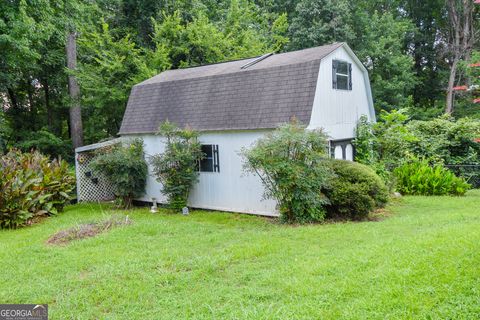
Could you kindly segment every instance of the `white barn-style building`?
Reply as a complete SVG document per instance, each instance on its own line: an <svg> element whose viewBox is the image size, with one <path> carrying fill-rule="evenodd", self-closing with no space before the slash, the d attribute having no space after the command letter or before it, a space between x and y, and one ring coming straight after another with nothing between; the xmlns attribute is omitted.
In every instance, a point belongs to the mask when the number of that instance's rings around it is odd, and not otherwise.
<svg viewBox="0 0 480 320"><path fill-rule="evenodd" d="M258 177L244 174L242 167L243 163L239 151L244 147L248 147L267 132L295 117L308 128L323 128L330 137L332 156L352 161L354 152L351 142L357 122L362 115L366 115L370 121L375 121L371 90L367 71L346 43L337 43L319 47L279 54L268 54L260 57L175 70L166 71L133 87L124 116L119 135L123 138L143 138L147 156L163 152L163 138L155 134L160 124L167 119L181 127L188 126L199 131L203 150L208 156L201 162L199 181L194 187L189 199L189 207L266 215L277 215L275 200L263 200L263 187ZM160 203L166 199L161 193L161 186L151 174L148 178L145 195L137 200L149 202L155 197Z"/></svg>

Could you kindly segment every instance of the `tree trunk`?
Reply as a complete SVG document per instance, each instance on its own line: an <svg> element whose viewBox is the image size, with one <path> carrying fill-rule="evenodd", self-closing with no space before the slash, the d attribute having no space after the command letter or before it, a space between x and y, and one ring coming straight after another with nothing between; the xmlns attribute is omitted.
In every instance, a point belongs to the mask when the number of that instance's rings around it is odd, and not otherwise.
<svg viewBox="0 0 480 320"><path fill-rule="evenodd" d="M449 42L451 52L453 53L453 59L451 67L447 91L447 96L446 100L445 113L452 114L454 110L454 93L453 89L457 75L458 64L461 59L469 59L470 57L474 42L473 17L473 0L448 0L447 3L450 25L452 33L452 37Z"/></svg>
<svg viewBox="0 0 480 320"><path fill-rule="evenodd" d="M83 145L83 128L81 112L80 99L80 91L79 86L77 80L75 76L69 73L68 78L68 85L71 102L69 111L70 121L70 133L74 149ZM75 71L77 62L76 37L76 33L72 30L68 35L66 47L67 67L70 71Z"/></svg>
<svg viewBox="0 0 480 320"><path fill-rule="evenodd" d="M43 82L44 96L45 100L45 104L47 115L47 125L49 128L50 132L55 132L53 122L53 111L50 102L50 92L49 88L48 79L46 76Z"/></svg>
<svg viewBox="0 0 480 320"><path fill-rule="evenodd" d="M453 89L455 81L458 63L458 59L459 58L455 57L450 70L450 74L448 84L445 111L446 114L451 114L453 113L454 93Z"/></svg>
<svg viewBox="0 0 480 320"><path fill-rule="evenodd" d="M31 130L36 131L38 128L36 126L37 123L36 118L37 111L34 99L34 88L33 88L31 79L28 77L25 82L27 90L28 101L29 105L28 112L28 117L31 124Z"/></svg>
<svg viewBox="0 0 480 320"><path fill-rule="evenodd" d="M10 88L7 89L7 90L9 98L10 98L11 107L15 109L18 109L18 102L14 90Z"/></svg>

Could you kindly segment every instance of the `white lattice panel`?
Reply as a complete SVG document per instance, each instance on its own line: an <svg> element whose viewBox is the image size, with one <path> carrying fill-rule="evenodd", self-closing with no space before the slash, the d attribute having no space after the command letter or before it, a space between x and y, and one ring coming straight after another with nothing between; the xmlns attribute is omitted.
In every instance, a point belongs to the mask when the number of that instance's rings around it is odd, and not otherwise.
<svg viewBox="0 0 480 320"><path fill-rule="evenodd" d="M77 193L78 201L91 202L107 201L115 199L113 187L101 173L94 172L89 165L94 156L93 152L83 152L77 154Z"/></svg>

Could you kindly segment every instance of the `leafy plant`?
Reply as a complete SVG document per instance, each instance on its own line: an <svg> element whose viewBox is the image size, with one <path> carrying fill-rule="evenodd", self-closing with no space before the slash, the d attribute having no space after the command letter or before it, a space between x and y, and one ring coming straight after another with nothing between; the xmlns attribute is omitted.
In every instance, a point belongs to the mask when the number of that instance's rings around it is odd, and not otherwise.
<svg viewBox="0 0 480 320"><path fill-rule="evenodd" d="M38 152L28 153L23 153L17 150L13 150L0 158L0 227L5 228L15 228L26 223L30 219L37 216L57 214L62 211L64 206L70 199L70 195L74 188L74 177L65 161L55 159L51 160Z"/></svg>
<svg viewBox="0 0 480 320"><path fill-rule="evenodd" d="M427 158L431 162L440 164L457 165L461 164L476 165L480 164L480 143L476 142L480 134L480 120L465 118L457 120L448 116L441 116L431 120L410 120L406 110L402 110L389 112L382 112L377 123L369 123L364 117L359 121L356 131L356 137L354 144L357 150L355 160L373 167L379 175L392 185L394 178L391 174L395 168L400 166L411 157ZM464 175L463 171L459 171L460 176L477 180L480 175L470 172Z"/></svg>
<svg viewBox="0 0 480 320"><path fill-rule="evenodd" d="M115 145L107 150L100 149L90 164L92 169L105 176L108 181L114 186L115 194L121 201L121 206L125 208L131 208L133 199L142 195L145 191L146 182L148 171L147 164L144 158L143 144L143 140L139 139L135 139L125 145L119 144Z"/></svg>
<svg viewBox="0 0 480 320"><path fill-rule="evenodd" d="M370 168L365 165L353 162L341 160L329 160L328 164L336 176L331 183L323 192L331 202L327 207L328 217L333 218L353 219L356 220L364 218L375 208L382 207L387 203L389 197L388 190L381 178Z"/></svg>
<svg viewBox="0 0 480 320"><path fill-rule="evenodd" d="M82 89L82 102L84 106L86 135L89 140L96 141L115 135L118 131L130 91L133 85L152 76L156 73L166 69L169 65L158 60L157 71L146 66L150 59L146 58L146 51L137 46L128 34L121 37L109 28L108 24L102 21L97 31L83 33L79 39L79 65L74 74L78 79Z"/></svg>
<svg viewBox="0 0 480 320"><path fill-rule="evenodd" d="M325 207L328 203L328 199L319 191L325 189L333 175L324 161L327 157L327 138L324 132L320 130L307 130L295 121L284 125L255 142L251 149L243 149L242 154L245 159L244 170L255 174L259 176L265 188L264 198L272 198L277 200L281 217L286 222L297 222L302 223L323 221L326 213Z"/></svg>
<svg viewBox="0 0 480 320"><path fill-rule="evenodd" d="M17 148L24 152L28 152L32 150L37 150L43 154L48 155L52 157L59 156L68 161L72 161L72 147L69 141L62 140L54 134L47 130L43 129L35 132L26 133L26 135L22 137L24 139L16 144L15 143L15 148Z"/></svg>
<svg viewBox="0 0 480 320"><path fill-rule="evenodd" d="M177 210L187 206L188 197L193 184L198 181L199 173L197 169L198 162L203 156L201 149L201 145L198 141L198 133L188 128L182 130L170 122L166 121L160 126L158 134L165 138L165 148L163 153L159 154L153 155L150 161L153 167L153 172L157 179L163 186L162 193L167 197L170 208Z"/></svg>
<svg viewBox="0 0 480 320"><path fill-rule="evenodd" d="M414 158L394 170L397 181L397 187L400 193L411 195L464 195L467 190L469 190L470 186L463 178L456 177L453 173L439 164L430 165L426 159L420 159Z"/></svg>

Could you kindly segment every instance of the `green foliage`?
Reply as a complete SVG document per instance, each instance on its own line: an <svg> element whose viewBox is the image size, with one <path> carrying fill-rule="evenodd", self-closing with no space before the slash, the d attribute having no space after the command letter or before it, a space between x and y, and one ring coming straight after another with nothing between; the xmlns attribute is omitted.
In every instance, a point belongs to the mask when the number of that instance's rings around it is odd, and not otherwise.
<svg viewBox="0 0 480 320"><path fill-rule="evenodd" d="M345 0L301 0L296 7L296 15L293 19L290 26L291 40L290 46L295 49L306 48L329 43L342 41L347 42L351 41L355 37L351 23L352 16L349 1Z"/></svg>
<svg viewBox="0 0 480 320"><path fill-rule="evenodd" d="M480 121L465 118L457 120L444 116L428 121L414 120L410 121L405 109L389 113L383 112L377 124L370 124L363 119L357 127L357 136L354 142L359 151L356 155L356 160L372 166L381 177L388 183L389 187L393 189L396 177L390 174L412 156L425 158L434 163L441 164L445 163L450 165L463 164L475 165L480 163L480 145L474 141L480 134ZM478 174L458 170L459 175L474 181L478 180Z"/></svg>
<svg viewBox="0 0 480 320"><path fill-rule="evenodd" d="M356 149L355 157L355 161L370 166L383 180L387 185L390 191L394 189L394 180L391 172L408 154L406 144L414 138L404 125L408 118L404 109L389 112L381 112L378 123L370 123L366 117L361 117L357 125L356 132L356 136L353 142Z"/></svg>
<svg viewBox="0 0 480 320"><path fill-rule="evenodd" d="M163 186L162 193L167 197L170 208L175 210L179 210L186 206L191 189L198 180L199 173L197 169L198 163L203 156L201 149L201 145L198 140L198 133L188 128L180 129L175 125L167 121L160 126L158 134L165 138L165 147L163 153L153 155L150 160L153 167L153 172L157 179Z"/></svg>
<svg viewBox="0 0 480 320"><path fill-rule="evenodd" d="M201 11L190 19L185 19L180 11L176 11L171 14L164 13L162 19L152 19L153 29L152 41L155 47L153 54L167 57L173 68L185 67L256 56L269 51L277 51L283 48L288 41L286 34L288 27L287 15L280 15L272 22L272 26L268 28L264 26L260 29L250 27L256 23L258 18L255 14L255 6L247 1L234 1L230 3L229 9L222 23L215 23L209 19L208 15Z"/></svg>
<svg viewBox="0 0 480 320"><path fill-rule="evenodd" d="M399 19L404 19L410 22L414 27L406 36L402 44L414 61L413 67L416 81L414 90L412 92L413 103L415 111L423 110L428 117L425 120L438 116L443 112L444 105L445 89L448 77L449 65L445 60L445 49L443 45L438 42L439 36L447 38L449 24L447 19L446 10L446 2L443 0L403 0L399 2L403 10L398 10L396 14L390 7L390 11ZM437 109L442 111L436 114Z"/></svg>
<svg viewBox="0 0 480 320"><path fill-rule="evenodd" d="M11 130L9 124L6 119L1 105L0 106L0 154L3 154L7 149L7 140Z"/></svg>
<svg viewBox="0 0 480 320"><path fill-rule="evenodd" d="M474 98L480 98L480 67L472 67L469 65L480 63L480 48L478 48L472 52L471 58L467 61L461 61L459 68L459 72L464 75L464 83L470 86L471 90L464 92L458 92L456 96L456 104L454 114L457 117L464 117L466 116L480 118L480 103L473 103Z"/></svg>
<svg viewBox="0 0 480 320"><path fill-rule="evenodd" d="M354 23L355 29L359 31L356 37L351 43L353 49L361 61L366 65L369 72L371 87L376 110L389 110L407 106L410 101L409 96L413 94L413 89L417 83L413 69L414 62L411 56L405 54L403 39L414 30L412 23L406 19L398 19L394 17L392 13L380 13L376 11L371 14L363 10L355 10L356 19Z"/></svg>
<svg viewBox="0 0 480 320"><path fill-rule="evenodd" d="M86 106L84 114L86 121L86 137L93 142L113 136L118 133L130 90L133 85L169 67L168 61L156 61L158 69L154 70L150 69L145 58L144 50L137 48L136 44L131 40L129 35L119 38L115 37L110 30L108 24L102 22L100 31L86 32L78 41L81 58L78 70L75 74L81 86L82 104Z"/></svg>
<svg viewBox="0 0 480 320"><path fill-rule="evenodd" d="M333 176L324 161L327 156L327 136L320 130L307 130L295 121L290 124L286 124L256 141L251 149L243 149L242 154L245 160L244 170L259 176L265 188L265 198L272 198L277 200L281 217L284 221L292 223L318 222L324 220L326 212L325 206L329 201L320 191L328 185L329 181Z"/></svg>
<svg viewBox="0 0 480 320"><path fill-rule="evenodd" d="M480 190L467 192L466 197L405 197L389 206L387 215L375 215L382 221L358 223L334 223L293 227L287 227L256 216L194 210L187 219L180 215L171 215L161 208L159 215L151 215L145 207L123 213L123 222L128 214L134 224L102 234L98 239L81 240L59 247L44 245L49 236L66 229L100 221L118 213L105 204L81 204L68 207L62 217L26 230L0 232L2 270L0 281L4 290L0 290L0 301L55 301L52 319L158 319L313 320L447 319L470 320L478 318L480 220L479 216Z"/></svg>
<svg viewBox="0 0 480 320"><path fill-rule="evenodd" d="M412 107L414 119L429 120L442 112L449 66L443 39L448 39L451 30L443 0L414 1L366 0L350 1L318 0L283 0L279 1L237 0L178 0L174 1L140 0L96 1L64 0L0 1L0 104L5 114L9 130L0 130L0 137L7 146L20 145L26 140L36 140L29 133L47 130L69 145L68 108L67 71L65 67L65 31L74 29L78 30L78 69L76 73L81 89L85 142L90 143L116 135L132 85L163 70L255 56L269 52L303 49L336 41L347 41L369 72L376 111ZM454 116L478 118L480 114L480 105L471 103L473 96L469 93L457 95ZM479 70L466 67L470 61L464 61L459 72L460 83L476 84ZM478 62L478 46L474 45L471 62ZM480 11L476 9L474 19L476 28L480 19L475 19Z"/></svg>
<svg viewBox="0 0 480 320"><path fill-rule="evenodd" d="M190 22L184 23L181 18L180 14L177 10L173 15L165 16L161 24L153 20L154 28L153 40L157 48L166 48L168 55L173 67L194 65L210 63L223 60L225 56L226 49L228 46L227 42L218 28L210 22L206 16L202 15Z"/></svg>
<svg viewBox="0 0 480 320"><path fill-rule="evenodd" d="M0 52L3 52L0 56L0 88L4 90L13 86L22 78L24 70L31 70L32 62L36 62L40 56L36 50L32 50L33 46L46 35L38 32L39 25L32 16L32 7L28 5L26 1L22 1L8 2L3 1L0 5Z"/></svg>
<svg viewBox="0 0 480 320"><path fill-rule="evenodd" d="M98 19L97 4L89 1L78 1L44 0L22 1L1 1L0 6L0 71L0 104L4 110L11 129L5 139L10 142L10 146L30 139L30 132L35 132L47 129L69 144L68 126L67 91L65 67L65 39L66 29L77 23L78 31L85 31L90 24L90 19Z"/></svg>
<svg viewBox="0 0 480 320"><path fill-rule="evenodd" d="M439 164L430 165L426 159L414 158L394 170L394 172L397 182L398 191L403 194L412 195L464 195L466 191L470 189L470 185L462 178L458 178L450 171Z"/></svg>
<svg viewBox="0 0 480 320"><path fill-rule="evenodd" d="M70 195L74 188L74 178L66 162L61 160L50 160L38 152L28 153L22 153L21 151L13 150L0 158L0 228L15 228L25 224L32 218L44 215L53 215L62 211L64 206L70 199Z"/></svg>
<svg viewBox="0 0 480 320"><path fill-rule="evenodd" d="M144 194L145 190L146 182L148 171L147 164L144 158L143 144L143 140L139 139L134 139L128 143L115 145L109 149L100 149L95 157L90 163L91 168L106 177L110 184L114 185L115 194L121 201L122 206L127 209L131 207L133 199Z"/></svg>
<svg viewBox="0 0 480 320"><path fill-rule="evenodd" d="M357 161L364 164L370 165L374 163L377 159L378 155L376 153L375 144L375 135L373 129L373 124L368 121L368 116L362 115L359 120L357 124L356 131L356 136L353 142L355 146L355 156Z"/></svg>
<svg viewBox="0 0 480 320"><path fill-rule="evenodd" d="M284 14L279 15L277 19L273 22L272 27L272 37L273 43L271 46L273 52L283 51L290 41L288 37L288 22L287 13L282 13Z"/></svg>
<svg viewBox="0 0 480 320"><path fill-rule="evenodd" d="M377 138L373 141L376 143L380 162L384 163L387 168L391 169L408 156L409 152L409 144L413 142L417 139L414 134L406 127L409 117L405 109L401 109L390 112L382 111L379 117L379 121L374 126L374 131Z"/></svg>
<svg viewBox="0 0 480 320"><path fill-rule="evenodd" d="M420 121L416 120L408 122L406 129L414 134L416 137L409 145L411 152L433 160L436 162L443 162L447 164L480 164L480 144L474 141L480 137L480 120L466 118L462 118L457 120L448 116L443 116L427 121Z"/></svg>
<svg viewBox="0 0 480 320"><path fill-rule="evenodd" d="M353 162L341 160L329 160L328 164L336 176L328 187L324 190L324 194L328 197L330 203L327 207L328 217L335 218L358 220L364 218L373 210L377 208L382 207L387 203L389 195L388 190L384 183L381 179L372 169L365 165Z"/></svg>
<svg viewBox="0 0 480 320"><path fill-rule="evenodd" d="M32 150L37 150L43 154L53 157L59 156L64 159L68 161L72 161L72 155L71 146L69 142L62 139L58 137L52 133L44 129L39 131L27 133L27 137L24 137L22 141L16 144L14 146L24 152L28 152Z"/></svg>
<svg viewBox="0 0 480 320"><path fill-rule="evenodd" d="M381 112L378 123L372 124L362 118L357 127L354 145L358 149L355 157L357 161L374 167L378 174L391 184L394 180L389 173L403 164L404 161L412 156L429 159L433 163L453 165L465 164L472 165L480 165L480 145L476 140L480 135L480 121L474 119L464 118L457 120L448 116L442 116L428 121L420 120L410 120L405 109L389 112ZM479 173L468 172L461 176L474 180L478 179Z"/></svg>
<svg viewBox="0 0 480 320"><path fill-rule="evenodd" d="M290 27L290 48L299 49L336 42L348 42L369 72L375 106L377 110L385 109L389 110L406 106L417 82L413 68L414 64L413 58L406 53L405 42L408 37L415 29L411 21L403 17L396 16L396 12L382 12L369 1L361 1L303 0L298 2Z"/></svg>

